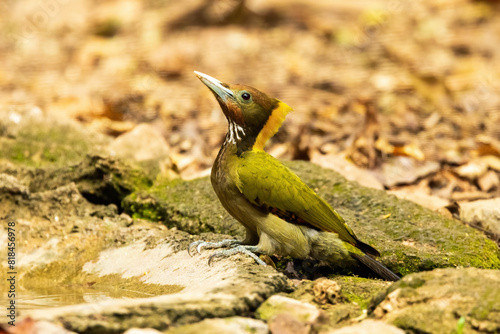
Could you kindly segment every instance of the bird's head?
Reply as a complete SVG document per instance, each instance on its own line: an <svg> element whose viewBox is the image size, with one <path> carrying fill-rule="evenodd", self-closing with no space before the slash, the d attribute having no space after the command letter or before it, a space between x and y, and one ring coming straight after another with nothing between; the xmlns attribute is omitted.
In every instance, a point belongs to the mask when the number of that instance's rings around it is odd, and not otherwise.
<svg viewBox="0 0 500 334"><path fill-rule="evenodd" d="M233 85L229 85L218 80L208 75L195 71L195 73L198 77L214 94L228 120L229 126L228 134L226 140L230 141L238 146L239 150L262 150L267 141L277 132L288 113L292 110L289 106L277 99L268 97L267 95L252 87L238 84Z"/></svg>

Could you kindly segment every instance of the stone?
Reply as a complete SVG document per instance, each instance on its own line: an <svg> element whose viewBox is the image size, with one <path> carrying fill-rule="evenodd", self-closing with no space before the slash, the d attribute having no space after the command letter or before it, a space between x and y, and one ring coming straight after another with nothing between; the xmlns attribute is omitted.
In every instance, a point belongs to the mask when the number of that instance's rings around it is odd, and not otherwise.
<svg viewBox="0 0 500 334"><path fill-rule="evenodd" d="M66 166L78 163L85 154L98 154L103 152L103 148L111 141L109 137L65 117L56 117L52 115L43 114L40 108L36 107L30 108L20 107L15 110L0 108L0 158L5 159L18 166L40 167L55 166ZM5 131L1 130L5 127Z"/></svg>
<svg viewBox="0 0 500 334"><path fill-rule="evenodd" d="M149 172L148 174L153 177L159 173L168 174L171 163L169 156L170 152L169 145L165 139L153 126L143 123L138 125L131 131L118 136L114 141L109 144L108 149L109 154L113 157L124 159L125 161L134 162L142 167Z"/></svg>
<svg viewBox="0 0 500 334"><path fill-rule="evenodd" d="M250 318L240 317L235 317L208 319L192 324L177 327L167 331L167 334L197 334L201 333L206 334L268 334L269 330L267 324L263 321Z"/></svg>
<svg viewBox="0 0 500 334"><path fill-rule="evenodd" d="M375 318L396 326L405 331L424 333L496 333L500 332L500 283L500 271L474 268L446 268L409 275L387 288L385 292L373 299L368 312Z"/></svg>
<svg viewBox="0 0 500 334"><path fill-rule="evenodd" d="M256 317L264 320L268 320L282 314L288 314L293 318L304 324L311 324L318 320L321 315L321 310L309 303L303 302L290 298L278 295L274 295L266 300L256 311Z"/></svg>
<svg viewBox="0 0 500 334"><path fill-rule="evenodd" d="M130 328L130 329L124 332L123 334L160 334L163 333L155 329L149 328Z"/></svg>
<svg viewBox="0 0 500 334"><path fill-rule="evenodd" d="M363 187L355 182L348 181L336 172L303 161L284 162L285 164L331 205L345 220L361 240L374 246L382 255L379 260L395 273L401 275L441 267L471 266L483 268L500 268L500 262L497 245L482 233L456 220L448 218L412 202L399 199L380 190ZM228 234L236 238L244 238L244 228L230 216L217 199L208 177L204 177L190 181L156 181L152 187L137 191L124 198L122 202L123 210L132 217L141 218L164 222L168 226L194 234L209 232Z"/></svg>
<svg viewBox="0 0 500 334"><path fill-rule="evenodd" d="M21 195L22 197L27 198L29 195L29 189L24 185L15 177L11 175L2 173L1 175L0 173L0 192L5 193L7 192L14 195L15 194Z"/></svg>
<svg viewBox="0 0 500 334"><path fill-rule="evenodd" d="M374 320L364 320L358 324L347 326L342 328L324 332L321 332L321 334L404 334L404 331L392 325L390 325L382 321Z"/></svg>
<svg viewBox="0 0 500 334"><path fill-rule="evenodd" d="M320 305L323 305L328 303L333 304L338 303L342 301L341 288L337 282L324 277L316 279L313 284L312 293L314 296L314 302Z"/></svg>
<svg viewBox="0 0 500 334"><path fill-rule="evenodd" d="M147 124L143 123L138 125L131 131L118 136L114 141L109 144L108 149L112 157L113 156L129 159L137 161L143 161L162 158L168 156L169 152L168 144L163 136L159 134L155 128Z"/></svg>
<svg viewBox="0 0 500 334"><path fill-rule="evenodd" d="M470 202L460 204L460 219L465 222L469 224L478 224L486 230L496 234L500 234L500 198L481 200Z"/></svg>
<svg viewBox="0 0 500 334"><path fill-rule="evenodd" d="M268 320L269 329L271 333L296 334L309 334L311 331L311 324L302 322L295 317L290 313L282 313L275 316Z"/></svg>
<svg viewBox="0 0 500 334"><path fill-rule="evenodd" d="M82 304L43 309L27 310L21 315L34 319L64 324L67 329L79 332L91 332L104 329L108 332L121 332L133 327L147 326L153 328L164 330L174 325L181 325L199 322L206 318L229 317L253 311L266 299L272 295L287 288L286 278L269 266L259 266L251 259L241 255L239 262L236 258L218 260L212 267L208 267L209 250L197 256L189 256L185 248L186 243L176 243L173 237L157 231L156 238L170 241L159 243L155 246L146 244L146 239L151 244L151 236L124 246L109 248L98 252L98 257L83 264L83 271L74 273L82 277L87 277L85 281L98 281L108 277L116 289L133 289L141 291L150 291L148 299L145 293L143 298L125 299L113 298ZM25 282L30 282L35 274L38 280L45 273L42 269L28 276ZM71 258L59 260L60 266L68 267L65 261Z"/></svg>

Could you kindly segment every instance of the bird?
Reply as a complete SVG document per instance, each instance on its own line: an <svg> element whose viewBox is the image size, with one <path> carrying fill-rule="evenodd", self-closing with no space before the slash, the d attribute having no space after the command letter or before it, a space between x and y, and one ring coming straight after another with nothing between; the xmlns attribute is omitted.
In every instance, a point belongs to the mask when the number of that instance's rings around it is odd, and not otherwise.
<svg viewBox="0 0 500 334"><path fill-rule="evenodd" d="M375 259L381 254L373 247L359 240L341 216L323 199L319 196L294 173L280 161L264 151L265 144L278 130L292 108L280 100L271 97L253 87L239 84L227 84L206 74L194 71L196 75L212 92L219 104L228 122L228 130L211 172L211 184L224 209L245 228L246 236L242 241L230 239L218 242L194 241L188 247L188 254L193 255L204 249L226 248L214 252L208 259L209 266L216 258L242 253L252 257L259 265L267 265L257 254L288 256L293 258L318 260L340 268L362 265L384 280L396 281L401 278Z"/></svg>

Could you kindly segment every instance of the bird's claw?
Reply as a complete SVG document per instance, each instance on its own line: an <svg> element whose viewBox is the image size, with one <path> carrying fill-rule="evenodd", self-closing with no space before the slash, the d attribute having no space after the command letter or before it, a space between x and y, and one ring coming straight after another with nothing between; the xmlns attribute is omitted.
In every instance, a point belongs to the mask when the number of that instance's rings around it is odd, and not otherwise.
<svg viewBox="0 0 500 334"><path fill-rule="evenodd" d="M200 246L205 242L201 240L199 240L191 243L190 244L188 247L188 254L191 256L193 256L193 249L196 249L199 255L201 249L200 249L199 245Z"/></svg>
<svg viewBox="0 0 500 334"><path fill-rule="evenodd" d="M258 248L256 246L252 246L236 245L229 249L219 251L215 252L209 257L208 264L210 267L213 262L215 258L229 256L234 254L241 253L245 254L251 257L260 265L266 266L267 264L257 256L254 252L258 252Z"/></svg>
<svg viewBox="0 0 500 334"><path fill-rule="evenodd" d="M196 251L199 255L203 249L223 248L224 247L229 249L222 250L214 252L209 258L208 263L209 267L212 264L215 258L220 257L229 256L238 253L243 253L251 257L260 265L266 265L266 263L257 256L254 252L259 252L258 246L241 245L241 242L236 240L231 239L227 239L219 242L207 242L200 240L192 242L188 247L188 255L193 256Z"/></svg>
<svg viewBox="0 0 500 334"><path fill-rule="evenodd" d="M191 256L195 255L193 254L195 249L198 254L201 254L201 250L204 248L208 249L217 248L230 247L234 247L240 244L240 241L232 239L227 239L219 242L208 242L201 240L195 241L191 243L188 247L188 254Z"/></svg>

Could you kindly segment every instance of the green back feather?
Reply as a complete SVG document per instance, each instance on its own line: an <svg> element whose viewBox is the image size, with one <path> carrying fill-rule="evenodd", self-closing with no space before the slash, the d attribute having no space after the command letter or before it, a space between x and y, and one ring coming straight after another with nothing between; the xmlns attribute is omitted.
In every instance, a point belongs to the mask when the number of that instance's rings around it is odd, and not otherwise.
<svg viewBox="0 0 500 334"><path fill-rule="evenodd" d="M263 151L246 151L240 158L237 169L239 179L237 185L242 194L253 204L257 206L264 205L292 213L304 220L312 226L320 230L337 233L341 239L351 244L358 245L359 241L340 215L311 189L297 176L279 161Z"/></svg>

